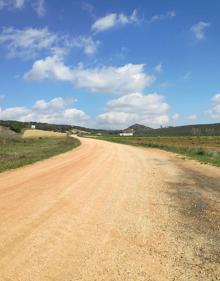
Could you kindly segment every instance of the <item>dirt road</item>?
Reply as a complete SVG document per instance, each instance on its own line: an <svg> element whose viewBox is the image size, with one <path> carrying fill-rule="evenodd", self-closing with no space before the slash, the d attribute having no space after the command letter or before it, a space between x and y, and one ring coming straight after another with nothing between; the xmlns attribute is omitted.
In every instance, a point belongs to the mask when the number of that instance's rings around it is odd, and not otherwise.
<svg viewBox="0 0 220 281"><path fill-rule="evenodd" d="M116 281L153 281L220 280L220 169L185 160L173 154L154 149L146 149L82 138L82 145L75 150L29 166L0 174L0 280L9 281Z"/></svg>

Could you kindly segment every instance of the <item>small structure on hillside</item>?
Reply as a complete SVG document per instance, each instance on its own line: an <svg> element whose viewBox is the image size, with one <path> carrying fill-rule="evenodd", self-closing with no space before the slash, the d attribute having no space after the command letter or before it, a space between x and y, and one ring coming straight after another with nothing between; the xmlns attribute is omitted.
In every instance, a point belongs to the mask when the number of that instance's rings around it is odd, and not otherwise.
<svg viewBox="0 0 220 281"><path fill-rule="evenodd" d="M124 130L124 131L119 133L120 136L133 136L134 134L134 130L132 129L128 129L130 130Z"/></svg>
<svg viewBox="0 0 220 281"><path fill-rule="evenodd" d="M36 129L36 125L31 125L31 129Z"/></svg>

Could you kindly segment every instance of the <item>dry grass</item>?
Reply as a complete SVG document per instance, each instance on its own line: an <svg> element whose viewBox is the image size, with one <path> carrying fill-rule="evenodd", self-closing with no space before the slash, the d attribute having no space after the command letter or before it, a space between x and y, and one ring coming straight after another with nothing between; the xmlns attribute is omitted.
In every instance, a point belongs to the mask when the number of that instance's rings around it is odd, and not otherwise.
<svg viewBox="0 0 220 281"><path fill-rule="evenodd" d="M48 138L48 137L50 138L51 137L55 138L66 137L66 133L62 133L58 132L48 131L36 129L28 129L26 130L25 130L23 134L23 138L35 138L44 137Z"/></svg>
<svg viewBox="0 0 220 281"><path fill-rule="evenodd" d="M220 167L220 136L200 136L196 137L190 136L183 136L177 137L173 136L161 137L155 137L150 136L144 137L136 137L138 136L131 137L109 136L101 136L100 138L105 140L114 142L119 143L128 144L138 146L151 147L158 148L188 156L191 158L198 160L203 163L209 163Z"/></svg>
<svg viewBox="0 0 220 281"><path fill-rule="evenodd" d="M72 149L80 144L79 140L71 137L59 137L61 138L55 137L51 137L47 138L43 137L36 138L38 137L27 138L23 139L19 137L15 138L14 137L8 138L0 138L0 172L6 171L6 170L20 167L24 165L33 163L37 161L51 157L58 154L63 153Z"/></svg>

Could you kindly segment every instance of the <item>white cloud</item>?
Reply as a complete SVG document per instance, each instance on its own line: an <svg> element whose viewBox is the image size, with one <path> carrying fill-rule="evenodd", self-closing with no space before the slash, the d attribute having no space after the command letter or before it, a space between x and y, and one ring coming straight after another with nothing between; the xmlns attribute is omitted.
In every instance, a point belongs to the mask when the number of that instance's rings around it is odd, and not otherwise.
<svg viewBox="0 0 220 281"><path fill-rule="evenodd" d="M107 128L124 128L130 125L135 123L139 123L144 125L153 127L166 124L169 120L168 111L170 107L169 104L164 101L165 97L161 95L155 93L146 95L139 93L133 93L131 94L125 95L117 99L109 101L107 104L106 113L100 114L97 118L97 123Z"/></svg>
<svg viewBox="0 0 220 281"><path fill-rule="evenodd" d="M122 13L120 14L115 13L107 14L107 15L96 20L91 27L93 31L98 32L106 31L107 30L112 28L116 26L122 26L122 25L138 23L139 21L138 15L137 14L137 10L134 10L132 14L129 16L126 15Z"/></svg>
<svg viewBox="0 0 220 281"><path fill-rule="evenodd" d="M23 7L23 6L25 2L25 0L15 0L13 1L16 8L20 8ZM9 2L10 2L10 1L9 0Z"/></svg>
<svg viewBox="0 0 220 281"><path fill-rule="evenodd" d="M0 0L0 9L6 8L9 9L20 9L24 6L25 2L25 0Z"/></svg>
<svg viewBox="0 0 220 281"><path fill-rule="evenodd" d="M64 80L72 82L76 87L81 88L86 88L93 92L109 93L118 94L120 95L137 91L141 92L154 81L154 77L145 73L143 64L127 64L121 67L105 66L94 68L85 68L81 65L77 67L73 68L66 66L62 60L56 56L48 57L42 60L39 60L34 63L32 69L24 75L24 78L28 80L40 80L45 79Z"/></svg>
<svg viewBox="0 0 220 281"><path fill-rule="evenodd" d="M0 0L0 11L1 9L14 10L22 10L27 2L28 5L28 3L32 6L34 10L37 14L37 15L41 17L45 15L46 11L45 6L45 0L32 0L34 1L26 0Z"/></svg>
<svg viewBox="0 0 220 281"><path fill-rule="evenodd" d="M31 58L36 56L39 51L46 50L52 48L57 42L58 38L56 34L51 32L46 28L40 29L32 28L20 29L16 29L12 27L7 28L3 28L0 37L0 43L4 43L7 44L8 54L9 57Z"/></svg>
<svg viewBox="0 0 220 281"><path fill-rule="evenodd" d="M104 17L99 19L96 21L95 22L92 26L92 30L97 31L104 31L108 29L114 27L112 26L116 25L116 22L117 14L114 13L110 14L109 14Z"/></svg>
<svg viewBox="0 0 220 281"><path fill-rule="evenodd" d="M12 107L14 108L9 108L3 109L5 110L0 109L0 119L3 120L21 120L19 119L23 116L27 116L25 115L29 114L29 109L25 107Z"/></svg>
<svg viewBox="0 0 220 281"><path fill-rule="evenodd" d="M171 118L173 121L177 121L180 117L181 116L177 113L176 113L172 115Z"/></svg>
<svg viewBox="0 0 220 281"><path fill-rule="evenodd" d="M55 55L51 57L49 56L44 59L40 60L37 60L33 65L31 70L24 75L25 80L41 80L45 79L60 80L72 81L73 78L72 71L67 65L66 67L61 59L61 58Z"/></svg>
<svg viewBox="0 0 220 281"><path fill-rule="evenodd" d="M189 115L188 118L189 120L193 120L192 121L197 119L197 115L195 114L191 114L193 115Z"/></svg>
<svg viewBox="0 0 220 281"><path fill-rule="evenodd" d="M130 93L134 91L142 91L154 81L154 77L145 73L144 70L144 65L140 64L127 64L120 67L106 66L90 69L86 69L82 67L79 67L73 70L73 81L76 86L80 88L87 88L93 92L110 93L121 95L126 93Z"/></svg>
<svg viewBox="0 0 220 281"><path fill-rule="evenodd" d="M85 54L89 55L94 54L97 50L98 46L100 45L100 41L99 40L95 40L91 37L80 36L73 38L68 40L68 41L67 45L72 47L76 47L81 48L83 49Z"/></svg>
<svg viewBox="0 0 220 281"><path fill-rule="evenodd" d="M45 16L46 12L45 4L45 0L37 0L33 3L33 7L39 17L41 17Z"/></svg>
<svg viewBox="0 0 220 281"><path fill-rule="evenodd" d="M201 40L204 39L205 35L205 30L212 25L210 24L212 23L208 22L201 21L195 24L191 27L191 33L192 31L194 35L197 40Z"/></svg>
<svg viewBox="0 0 220 281"><path fill-rule="evenodd" d="M67 35L61 35L52 32L45 28L40 29L34 28L17 29L12 27L5 27L0 34L0 44L4 45L8 52L8 58L14 58L16 57L24 59L29 59L44 54L55 54L61 56L66 55L70 49L75 48L81 48L85 54L90 55L95 53L101 41L95 40L91 37L81 36L75 37L71 37Z"/></svg>
<svg viewBox="0 0 220 281"><path fill-rule="evenodd" d="M166 14L154 15L150 20L151 23L159 21L161 21L175 17L176 15L175 11L168 11Z"/></svg>
<svg viewBox="0 0 220 281"><path fill-rule="evenodd" d="M57 109L61 109L66 107L67 106L73 104L71 103L78 101L75 99L71 98L67 98L57 97L47 102L44 100L39 100L35 102L34 107L36 109L40 110Z"/></svg>
<svg viewBox="0 0 220 281"><path fill-rule="evenodd" d="M211 100L212 100L213 103L220 103L220 93L219 93L215 95L214 95Z"/></svg>
<svg viewBox="0 0 220 281"><path fill-rule="evenodd" d="M32 107L16 107L8 108L1 110L0 108L0 119L5 120L31 121L43 122L50 123L62 124L85 125L89 118L84 111L72 107L72 103L76 100L69 98L65 99L61 97L57 97L49 101L41 100L36 101Z"/></svg>
<svg viewBox="0 0 220 281"><path fill-rule="evenodd" d="M64 119L62 120L74 120L75 123L73 124L82 124L80 125L85 124L85 120L86 122L89 118L84 112L78 109L73 108L69 108L64 111Z"/></svg>
<svg viewBox="0 0 220 281"><path fill-rule="evenodd" d="M220 119L220 93L219 93L215 95L214 95L211 100L213 104L213 106L209 111L208 109L207 113L211 118L216 119Z"/></svg>
<svg viewBox="0 0 220 281"><path fill-rule="evenodd" d="M156 65L155 68L155 72L160 73L164 70L163 69L162 63L160 63Z"/></svg>
<svg viewBox="0 0 220 281"><path fill-rule="evenodd" d="M165 97L155 93L146 95L139 93L135 93L131 94L125 95L117 99L112 100L107 103L106 112L98 116L92 121L90 117L83 111L74 107L73 105L77 100L70 98L57 97L48 101L44 100L45 99L37 100L31 107L13 107L0 110L0 119L4 120L33 121L60 124L71 124L75 125L88 126L92 124L98 127L108 128L111 129L124 128L134 123L138 123L154 127L167 124L169 120L168 112L170 107L168 103L165 102Z"/></svg>

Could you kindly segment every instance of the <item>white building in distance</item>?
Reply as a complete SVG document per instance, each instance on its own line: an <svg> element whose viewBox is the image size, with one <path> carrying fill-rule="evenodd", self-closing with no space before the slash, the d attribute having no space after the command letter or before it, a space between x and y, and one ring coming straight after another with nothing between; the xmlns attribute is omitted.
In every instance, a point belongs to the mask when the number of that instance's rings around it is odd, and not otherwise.
<svg viewBox="0 0 220 281"><path fill-rule="evenodd" d="M134 130L132 129L128 129L130 130L126 130L118 134L121 136L133 136L134 134Z"/></svg>

